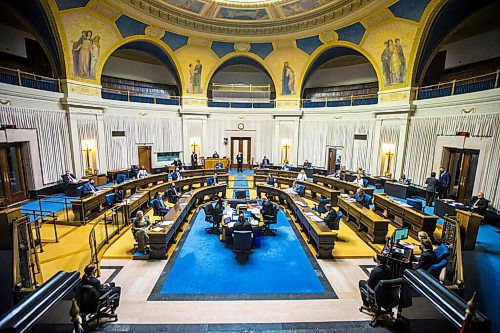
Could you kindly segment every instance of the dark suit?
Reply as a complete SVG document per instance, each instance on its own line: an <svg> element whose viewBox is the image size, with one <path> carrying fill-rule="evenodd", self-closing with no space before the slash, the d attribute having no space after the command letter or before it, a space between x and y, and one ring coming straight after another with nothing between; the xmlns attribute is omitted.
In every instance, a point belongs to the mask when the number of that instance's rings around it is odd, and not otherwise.
<svg viewBox="0 0 500 333"><path fill-rule="evenodd" d="M198 157L196 153L192 153L194 154L191 154L191 164L193 168L193 169L197 167L198 165L197 160L198 162Z"/></svg>
<svg viewBox="0 0 500 333"><path fill-rule="evenodd" d="M274 186L276 183L276 179L274 177L270 177L269 179L268 177L266 181L267 185Z"/></svg>
<svg viewBox="0 0 500 333"><path fill-rule="evenodd" d="M478 197L477 196L473 196L470 201L469 204L470 207L476 206L479 207L475 209L471 209L475 212L481 215L483 215L485 214L488 207L488 205L489 201L483 197L484 198L478 199Z"/></svg>
<svg viewBox="0 0 500 333"><path fill-rule="evenodd" d="M391 273L390 269L387 265L383 265L379 264L371 272L368 280L359 280L359 287L361 295L362 300L364 305L369 305L367 301L368 287L373 290L374 290L379 281L391 279Z"/></svg>
<svg viewBox="0 0 500 333"><path fill-rule="evenodd" d="M328 226L331 229L337 229L337 226L334 225L334 223L337 217L337 212L332 206L328 212L324 219L324 221Z"/></svg>
<svg viewBox="0 0 500 333"><path fill-rule="evenodd" d="M243 220L238 219L238 221L236 221L232 229L234 232L234 230L241 231L252 231L252 227L251 225L246 218Z"/></svg>
<svg viewBox="0 0 500 333"><path fill-rule="evenodd" d="M152 201L153 209L155 212L159 212L162 216L166 215L168 213L168 209L162 199L157 198Z"/></svg>
<svg viewBox="0 0 500 333"><path fill-rule="evenodd" d="M438 198L446 198L450 184L451 180L451 178L448 172L447 171L443 171L445 172L440 173L439 180Z"/></svg>
<svg viewBox="0 0 500 333"><path fill-rule="evenodd" d="M237 162L237 172L242 172L243 155L238 154L236 158Z"/></svg>
<svg viewBox="0 0 500 333"><path fill-rule="evenodd" d="M89 277L87 275L83 275L82 280L82 285L88 285L93 287L97 289L99 292L101 296L106 293L110 290L112 290L112 294L118 294L118 297L112 306L114 308L118 307L120 298L121 291L121 287L117 287L114 283L110 283L110 287L105 287L97 278L93 276Z"/></svg>
<svg viewBox="0 0 500 333"><path fill-rule="evenodd" d="M265 167L269 166L270 162L269 159L266 158L262 160L262 167L267 168Z"/></svg>
<svg viewBox="0 0 500 333"><path fill-rule="evenodd" d="M311 168L312 167L312 163L310 162L306 162L308 163L305 163L304 162L303 167L307 168Z"/></svg>
<svg viewBox="0 0 500 333"><path fill-rule="evenodd" d="M262 215L271 215L273 212L273 204L270 200L266 200L263 204L261 210Z"/></svg>
<svg viewBox="0 0 500 333"><path fill-rule="evenodd" d="M215 169L222 169L223 168L223 164L221 162L217 162L215 165Z"/></svg>
<svg viewBox="0 0 500 333"><path fill-rule="evenodd" d="M417 263L414 268L415 270L419 269L428 270L430 267L438 262L437 257L434 251L432 250L424 250L421 254L419 258Z"/></svg>
<svg viewBox="0 0 500 333"><path fill-rule="evenodd" d="M174 172L172 175L172 180L176 181L177 180L182 179L182 177L180 173L181 172Z"/></svg>
<svg viewBox="0 0 500 333"><path fill-rule="evenodd" d="M179 198L180 194L177 190L176 188L172 187L171 188L167 190L168 197L170 202L173 203L177 202L178 198Z"/></svg>
<svg viewBox="0 0 500 333"><path fill-rule="evenodd" d="M219 154L214 153L212 156L212 158L219 158Z"/></svg>
<svg viewBox="0 0 500 333"><path fill-rule="evenodd" d="M183 164L182 163L180 160L175 160L170 164L173 165L177 168L180 169L182 169Z"/></svg>
<svg viewBox="0 0 500 333"><path fill-rule="evenodd" d="M439 186L439 182L436 178L432 177L428 177L430 178L427 178L425 184L427 185L426 188L426 206L432 206L434 200L435 194Z"/></svg>
<svg viewBox="0 0 500 333"><path fill-rule="evenodd" d="M286 165L283 165L281 169L285 171L290 171L290 167Z"/></svg>
<svg viewBox="0 0 500 333"><path fill-rule="evenodd" d="M68 173L63 175L62 176L64 183L78 183L78 180L75 175L71 174L72 173Z"/></svg>
<svg viewBox="0 0 500 333"><path fill-rule="evenodd" d="M95 192L97 192L97 188L89 182L86 182L82 187L81 193L81 197L85 197L86 196L91 195Z"/></svg>

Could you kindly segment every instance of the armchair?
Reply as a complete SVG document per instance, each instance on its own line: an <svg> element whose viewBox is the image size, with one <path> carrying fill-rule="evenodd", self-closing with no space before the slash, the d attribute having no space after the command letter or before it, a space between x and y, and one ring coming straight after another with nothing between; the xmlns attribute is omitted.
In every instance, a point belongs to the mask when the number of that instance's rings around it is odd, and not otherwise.
<svg viewBox="0 0 500 333"><path fill-rule="evenodd" d="M448 262L448 260L446 259L442 259L437 263L431 266L427 269L427 272L432 276L438 280L443 269L444 268L447 266Z"/></svg>
<svg viewBox="0 0 500 333"><path fill-rule="evenodd" d="M119 184L125 182L126 178L127 180L127 176L128 175L124 174L121 173L116 175L116 183Z"/></svg>
<svg viewBox="0 0 500 333"><path fill-rule="evenodd" d="M277 205L273 205L273 208L271 214L267 215L263 215L264 225L264 226L262 230L262 235L269 235L276 236L277 229L271 229L270 226L277 223L277 215L279 211L279 207Z"/></svg>
<svg viewBox="0 0 500 333"><path fill-rule="evenodd" d="M250 230L233 230L233 251L236 255L236 260L241 263L248 261L249 256L252 251L251 251L253 239L253 232Z"/></svg>
<svg viewBox="0 0 500 333"><path fill-rule="evenodd" d="M327 198L323 198L321 199L320 199L319 203L313 207L313 210L317 211L320 215L327 212L326 205L326 204L330 203L331 200Z"/></svg>
<svg viewBox="0 0 500 333"><path fill-rule="evenodd" d="M99 329L101 318L111 318L117 321L118 319L117 315L114 313L116 309L116 305L119 299L119 294L117 294L111 289L101 296L99 292L95 287L88 285L81 285L76 288L75 293L76 300L79 307L84 325L88 325L96 319L97 325L97 329Z"/></svg>
<svg viewBox="0 0 500 333"><path fill-rule="evenodd" d="M378 326L378 322L387 316L392 320L394 320L393 309L399 305L400 299L400 293L402 282L402 278L397 278L399 279L385 280L380 280L373 291L368 285L366 291L362 291L365 295L369 306L361 306L358 311L374 315L369 325L373 327Z"/></svg>
<svg viewBox="0 0 500 333"><path fill-rule="evenodd" d="M219 225L218 221L215 217L214 215L214 211L213 207L211 203L209 203L202 207L205 213L205 221L213 225L210 227L205 228L205 231L210 234L219 234Z"/></svg>

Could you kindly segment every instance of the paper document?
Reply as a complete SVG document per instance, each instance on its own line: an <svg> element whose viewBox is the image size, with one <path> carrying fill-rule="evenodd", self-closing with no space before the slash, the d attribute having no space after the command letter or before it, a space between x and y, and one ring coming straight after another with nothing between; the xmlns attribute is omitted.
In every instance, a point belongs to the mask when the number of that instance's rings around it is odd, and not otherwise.
<svg viewBox="0 0 500 333"><path fill-rule="evenodd" d="M258 208L253 208L252 210L251 208L251 213L256 214L260 214L260 209Z"/></svg>
<svg viewBox="0 0 500 333"><path fill-rule="evenodd" d="M159 232L163 231L163 228L159 227L155 227L151 229L153 232Z"/></svg>
<svg viewBox="0 0 500 333"><path fill-rule="evenodd" d="M163 227L171 225L175 222L173 221L166 220L168 221L163 221L159 223L159 226Z"/></svg>
<svg viewBox="0 0 500 333"><path fill-rule="evenodd" d="M297 204L303 207L307 207L309 206L305 203L301 201L296 201L296 205Z"/></svg>
<svg viewBox="0 0 500 333"><path fill-rule="evenodd" d="M323 219L317 216L311 216L311 220L313 220L315 222L322 222L323 220Z"/></svg>
<svg viewBox="0 0 500 333"><path fill-rule="evenodd" d="M227 225L228 228L231 228L235 226L233 225L237 222L229 222Z"/></svg>
<svg viewBox="0 0 500 333"><path fill-rule="evenodd" d="M346 194L343 193L339 195L343 198L349 198L349 196L350 195Z"/></svg>

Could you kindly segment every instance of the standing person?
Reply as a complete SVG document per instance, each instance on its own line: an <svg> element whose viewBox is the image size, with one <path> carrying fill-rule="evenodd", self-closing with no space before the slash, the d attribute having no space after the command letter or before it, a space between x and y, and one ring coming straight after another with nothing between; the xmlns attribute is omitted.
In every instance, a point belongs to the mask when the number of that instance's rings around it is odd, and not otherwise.
<svg viewBox="0 0 500 333"><path fill-rule="evenodd" d="M431 172L431 176L430 177L426 179L425 184L427 185L426 188L426 206L432 207L436 192L439 187L439 181L434 177L436 177L436 173L435 172Z"/></svg>
<svg viewBox="0 0 500 333"><path fill-rule="evenodd" d="M196 169L198 166L198 157L195 151L193 151L191 155L191 164L193 169Z"/></svg>
<svg viewBox="0 0 500 333"><path fill-rule="evenodd" d="M450 184L451 178L449 174L444 167L440 167L439 184L438 193L438 197L441 199L446 199L448 191Z"/></svg>
<svg viewBox="0 0 500 333"><path fill-rule="evenodd" d="M238 152L236 159L237 161L237 172L242 172L243 156L241 152Z"/></svg>

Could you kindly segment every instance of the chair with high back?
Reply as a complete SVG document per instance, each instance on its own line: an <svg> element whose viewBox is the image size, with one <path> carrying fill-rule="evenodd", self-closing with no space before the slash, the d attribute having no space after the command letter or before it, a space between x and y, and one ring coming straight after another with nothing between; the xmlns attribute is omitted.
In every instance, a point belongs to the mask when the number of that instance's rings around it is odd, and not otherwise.
<svg viewBox="0 0 500 333"><path fill-rule="evenodd" d="M111 318L117 321L118 319L117 315L114 313L116 308L115 304L119 298L119 295L110 290L102 295L100 293L95 287L88 285L79 285L75 291L75 296L84 325L87 326L95 320L97 323L96 329L99 329L101 318Z"/></svg>
<svg viewBox="0 0 500 333"><path fill-rule="evenodd" d="M212 203L209 203L202 207L205 213L205 221L213 225L210 227L205 228L205 231L210 234L219 234L219 229L218 220L215 218L214 213L214 209Z"/></svg>
<svg viewBox="0 0 500 333"><path fill-rule="evenodd" d="M297 192L300 196L304 196L305 194L305 185L298 185Z"/></svg>
<svg viewBox="0 0 500 333"><path fill-rule="evenodd" d="M262 235L266 235L276 236L277 229L272 229L271 226L272 225L277 223L277 216L279 211L279 207L275 204L273 204L273 208L271 214L267 215L263 215L264 226L262 230Z"/></svg>
<svg viewBox="0 0 500 333"><path fill-rule="evenodd" d="M160 217L160 219L156 219L155 222L161 221L161 217L162 219L164 214L160 211L161 210L156 209L155 201L160 199L158 199L157 198L150 201L150 205L153 209L153 216L158 217Z"/></svg>
<svg viewBox="0 0 500 333"><path fill-rule="evenodd" d="M340 226L340 222L343 215L343 213L339 210L335 219L329 226L330 229L333 230L339 230Z"/></svg>
<svg viewBox="0 0 500 333"><path fill-rule="evenodd" d="M247 261L252 251L251 251L253 239L253 232L250 230L234 230L232 234L233 238L233 254L235 252L237 261L241 263Z"/></svg>
<svg viewBox="0 0 500 333"><path fill-rule="evenodd" d="M426 271L432 276L438 280L443 269L447 266L448 262L448 260L446 259L442 259L437 263L429 267Z"/></svg>
<svg viewBox="0 0 500 333"><path fill-rule="evenodd" d="M407 204L411 206L415 209L419 211L421 211L423 210L423 206L422 201L414 199L408 198L406 200Z"/></svg>
<svg viewBox="0 0 500 333"><path fill-rule="evenodd" d="M373 327L378 326L378 322L384 318L385 316L392 320L394 320L393 308L398 307L400 300L400 294L402 282L401 278L396 279L386 280L380 280L373 291L368 285L366 291L361 291L365 294L368 306L361 306L359 309L360 312L366 312L374 316L369 325Z"/></svg>
<svg viewBox="0 0 500 333"><path fill-rule="evenodd" d="M320 199L319 203L313 207L313 210L317 211L320 215L327 212L326 205L326 204L330 203L331 200L328 198L323 198L321 199Z"/></svg>
<svg viewBox="0 0 500 333"><path fill-rule="evenodd" d="M447 245L443 243L444 244L440 244L434 251L437 257L437 260L440 261L449 257L450 253L450 251Z"/></svg>
<svg viewBox="0 0 500 333"><path fill-rule="evenodd" d="M122 173L116 175L116 183L119 184L125 182L126 178L127 180L127 175Z"/></svg>
<svg viewBox="0 0 500 333"><path fill-rule="evenodd" d="M114 193L109 193L111 194L106 194L106 201L109 207L113 206L116 200L116 194Z"/></svg>

